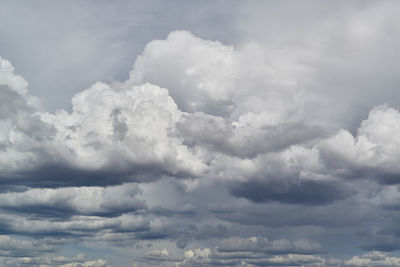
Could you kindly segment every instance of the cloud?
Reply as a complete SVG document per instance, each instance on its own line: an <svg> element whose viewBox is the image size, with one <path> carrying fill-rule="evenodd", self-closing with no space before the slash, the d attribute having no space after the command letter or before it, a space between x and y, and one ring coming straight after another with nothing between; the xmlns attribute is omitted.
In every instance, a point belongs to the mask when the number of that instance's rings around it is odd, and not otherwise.
<svg viewBox="0 0 400 267"><path fill-rule="evenodd" d="M307 254L312 253L316 253L320 251L320 247L318 244L309 242L304 240L295 241L283 240L270 240L262 238L253 237L245 239L240 238L224 240L213 251L209 248L186 250L183 261L177 263L177 266L196 266L200 265L205 266L291 266L336 266L332 264L334 261L325 259L317 256Z"/></svg>
<svg viewBox="0 0 400 267"><path fill-rule="evenodd" d="M150 166L154 169L159 164L161 171L177 174L181 173L194 174L201 171L202 163L198 161L183 144L175 129L175 124L180 118L181 114L167 90L154 85L147 84L118 91L104 84L98 84L75 96L73 100L73 114L58 114L54 116L50 115L46 118L57 126L63 134L59 137L61 142L76 153L76 157L81 160L86 160L85 168L95 168L99 166L117 165L119 169L126 169L129 165ZM79 149L75 148L78 144Z"/></svg>
<svg viewBox="0 0 400 267"><path fill-rule="evenodd" d="M321 128L314 126L310 126L302 122L282 123L278 125L270 126L253 127L248 125L241 125L237 122L214 116L202 113L194 113L183 117L183 121L178 124L179 129L185 139L186 143L192 146L196 146L206 147L207 149L236 157L245 158L250 158L255 157L260 154L282 150L296 144L305 142L323 136L324 132Z"/></svg>
<svg viewBox="0 0 400 267"><path fill-rule="evenodd" d="M331 184L322 182L320 183L312 181L299 182L298 184L280 184L273 181L261 181L254 180L235 184L231 190L232 195L239 197L243 197L256 202L279 201L277 202L292 204L319 205L329 204L336 200L340 200L350 196L350 190L342 188L335 184Z"/></svg>
<svg viewBox="0 0 400 267"><path fill-rule="evenodd" d="M30 254L31 260L47 264L38 254L53 253L64 244L109 247L130 256L133 249L142 263L193 265L306 266L340 266L344 262L324 257L325 247L316 241L328 244L326 251L341 251L344 243L367 250L396 250L399 230L396 219L399 147L399 112L396 105L380 105L392 90L387 88L377 100L374 84L383 84L386 74L375 80L376 61L366 61L350 49L361 47L363 52L377 52L380 42L364 46L386 23L382 15L372 16L378 26L368 20L371 9L368 5L348 21L340 22L336 26L350 25L347 33L338 33L349 47L338 45L344 51L332 51L332 33L322 34L311 44L314 36L304 35L306 48L291 43L288 47L264 43L270 36L233 45L201 38L187 31L173 31L164 39L150 41L136 61L127 80L122 82L96 83L72 97L72 109L44 112L38 99L28 93L26 81L15 73L10 61L0 59L0 207L0 232L5 236L14 235L22 239L30 237L45 245L46 238L55 237L59 243L48 250ZM376 261L373 254L356 257L348 261L352 264L397 261L380 254ZM273 240L262 238L270 233L283 236ZM16 245L4 253L25 251ZM68 264L79 264L91 261L71 259ZM332 29L330 25L318 25L317 30ZM150 243L154 246L150 252L143 251ZM183 258L179 254L185 247L187 251ZM346 93L349 99L338 102ZM361 234L371 230L373 234L369 236ZM328 242L338 235L337 242ZM37 247L27 245L27 251Z"/></svg>
<svg viewBox="0 0 400 267"><path fill-rule="evenodd" d="M177 266L196 266L200 265L205 266L285 266L305 266L309 267L326 266L332 266L340 267L344 266L348 267L363 266L399 266L399 258L395 257L379 252L372 252L364 254L360 256L355 256L350 259L343 261L339 259L313 255L308 255L292 253L281 255L271 255L256 253L260 251L255 247L251 247L254 249L243 250L242 248L238 250L231 250L227 252L223 252L218 250L212 250L208 248L200 249L187 250L184 255L184 260L178 263ZM249 243L252 239L247 239L242 241Z"/></svg>
<svg viewBox="0 0 400 267"><path fill-rule="evenodd" d="M214 249L206 248L198 248L186 250L184 254L183 259L173 258L166 249L160 250L154 250L146 252L144 256L138 259L151 264L157 264L171 262L175 262L175 266L265 266L294 266L317 267L327 266L336 267L349 267L364 266L368 267L383 266L399 266L399 258L379 252L372 252L350 258L346 260L335 258L326 257L322 255L311 255L292 253L277 255L260 252L258 248L252 245L243 251L243 247L238 248L245 243L255 242L256 238L241 239L238 247L236 244L237 250L221 251L218 246Z"/></svg>
<svg viewBox="0 0 400 267"><path fill-rule="evenodd" d="M17 238L6 235L0 235L0 253L2 257L23 257L36 256L40 255L44 253L49 253L57 251L59 248L56 244L51 244L51 240L47 240L46 239L47 243L42 242L38 240Z"/></svg>
<svg viewBox="0 0 400 267"><path fill-rule="evenodd" d="M321 140L313 146L308 146L299 147L293 146L274 155L260 156L247 165L246 171L236 171L238 178L241 173L247 175L248 179L236 178L237 182L231 186L231 193L236 196L244 197L256 202L271 201L279 201L283 203L324 204L343 199L357 192L349 189L346 183L352 179L372 179L379 183L386 184L398 184L397 178L399 173L397 161L399 157L397 137L399 133L397 125L400 117L398 110L385 106L380 106L371 110L367 119L363 120L358 130L358 134L354 136L346 130L339 130L335 135ZM266 162L272 162L276 162L269 167ZM260 167L263 161L264 166Z"/></svg>
<svg viewBox="0 0 400 267"><path fill-rule="evenodd" d="M25 85L19 77L13 74L13 67L5 60L2 66L2 93L8 97L2 99L9 106L3 106L9 113L3 113L4 126L1 137L2 152L0 156L0 165L3 170L1 177L2 182L8 184L29 184L35 186L59 186L109 184L131 181L153 180L162 175L198 175L204 168L204 164L190 152L177 132L175 124L182 116L166 89L149 84L118 90L105 84L97 84L77 95L73 99L73 114L61 111L55 114L42 113L30 103L30 97L26 95ZM20 112L12 112L13 108ZM109 181L104 180L107 176Z"/></svg>
<svg viewBox="0 0 400 267"><path fill-rule="evenodd" d="M109 266L106 261L102 259L92 260L87 260L83 254L79 254L75 257L70 257L58 256L50 257L46 256L38 257L33 257L7 258L0 259L0 263L10 266L10 265L18 267L21 266L33 265L34 266L49 266L72 267L105 267Z"/></svg>
<svg viewBox="0 0 400 267"><path fill-rule="evenodd" d="M142 256L137 258L138 261L146 262L148 264L157 265L164 264L167 262L175 262L178 260L173 258L172 257L171 259L170 254L167 249L164 249L160 250L154 250L148 251Z"/></svg>
<svg viewBox="0 0 400 267"><path fill-rule="evenodd" d="M180 110L191 112L196 111L213 110L218 113L223 112L227 112L226 107L229 103L235 89L234 82L237 67L236 52L233 47L224 45L216 41L203 40L186 31L178 31L170 33L166 40L156 40L147 44L142 55L138 57L135 63L134 68L130 74L130 78L131 82L138 84L145 82L155 83L167 88L170 88L172 97L176 100ZM174 62L174 69L170 68L170 62Z"/></svg>
<svg viewBox="0 0 400 267"><path fill-rule="evenodd" d="M238 48L215 41L204 40L186 31L176 31L169 34L166 40L156 40L149 43L145 48L143 53L138 57L130 74L130 83L139 84L147 82L153 83L169 89L179 108L186 112L200 112L223 117L230 117L240 123L247 123L251 125L274 125L284 121L288 122L297 121L301 112L301 106L308 98L303 93L302 89L295 85L299 78L310 71L307 67L292 61L283 54L279 54L279 59L270 54L257 43L252 43ZM170 62L174 62L174 68L170 68Z"/></svg>
<svg viewBox="0 0 400 267"><path fill-rule="evenodd" d="M370 111L367 119L363 121L358 129L358 134L354 136L346 130L341 130L334 136L322 142L319 146L321 157L328 168L332 168L331 172L336 173L345 177L364 178L373 178L382 183L397 183L397 178L399 171L397 161L399 157L399 142L398 138L399 130L398 123L400 120L400 115L398 110L385 106L379 106Z"/></svg>
<svg viewBox="0 0 400 267"><path fill-rule="evenodd" d="M373 207L364 206L356 200L348 200L326 205L311 205L301 206L300 211L298 205L290 205L278 203L264 204L246 204L238 206L227 206L219 207L217 204L209 209L218 218L225 221L238 223L242 225L255 226L273 227L277 228L286 226L290 227L305 226L321 226L327 228L339 228L347 226L354 226L369 222L375 219L375 212Z"/></svg>
<svg viewBox="0 0 400 267"><path fill-rule="evenodd" d="M266 238L251 237L246 239L234 238L223 240L217 248L218 251L227 253L232 252L260 252L272 254L314 254L322 251L321 245L317 243L306 240L289 241L284 239L280 240L269 240Z"/></svg>
<svg viewBox="0 0 400 267"><path fill-rule="evenodd" d="M309 76L313 70L284 56L281 62L257 43L235 47L201 39L184 30L170 33L166 39L151 42L137 60L128 80L122 83L97 83L72 97L72 112L61 110L54 113L43 112L38 102L26 92L26 83L14 73L10 63L5 64L2 83L5 103L1 119L0 183L6 186L0 196L0 208L8 213L0 217L3 233L43 238L54 236L80 242L96 243L121 248L156 240L172 243L173 249L183 249L197 243L217 242L221 239L240 236L238 228L245 226L251 231L258 231L258 227L273 228L310 226L334 229L354 226L373 221L376 206L368 206L369 187L352 182L363 168L368 166L370 176L396 174L395 164L389 160L398 156L390 139L396 135L396 127L388 127L383 134L375 129L383 129L381 124L396 125L397 110L383 106L375 108L361 125L357 136L344 129L336 133L318 124L309 108L317 97L311 89L298 86L299 81ZM304 255L295 259L288 254L301 252L294 245L283 240L267 253L283 255L253 260L253 264L266 265L278 262L313 261L317 264L327 264L311 251L302 250ZM176 196L168 196L177 192L163 188L158 197L163 205L148 205L135 183L151 183L168 177L175 177L175 185L184 190ZM221 205L207 210L208 203L219 196L199 193L217 187L216 195L227 193L219 201L226 205L226 200L232 201L232 207L225 211ZM382 149L368 158L370 142ZM219 253L214 263L227 262L236 263L235 259L225 259ZM172 205L163 204L172 198L176 202ZM269 243L264 246L259 253L265 253Z"/></svg>
<svg viewBox="0 0 400 267"><path fill-rule="evenodd" d="M98 216L113 217L125 213L138 211L146 208L145 203L136 197L140 191L137 185L129 184L125 185L105 188L93 187L62 188L58 189L32 189L22 192L16 192L0 194L0 208L10 213L17 213L35 215L41 217L54 217L58 218L62 217L66 218L77 215Z"/></svg>
<svg viewBox="0 0 400 267"><path fill-rule="evenodd" d="M151 182L164 176L185 177L209 177L219 170L213 151L228 157L227 170L232 163L229 157L246 159L286 149L295 144L311 141L324 135L324 131L319 127L302 122L301 112L292 112L301 107L301 103L277 105L299 93L297 87L283 77L285 72L272 58L269 67L262 61L256 61L254 73L243 72L243 63L256 58L255 54L263 55L262 48L255 45L238 49L216 42L203 40L185 31L177 31L170 34L166 40L150 42L137 60L131 73L131 78L124 83L107 84L98 83L74 96L72 100L72 113L60 110L53 114L42 112L22 101L32 111L16 116L4 134L4 143L8 145L5 156L0 158L4 170L0 180L4 184L26 185L36 187L56 187L90 185L107 185L128 182ZM164 67L172 58L180 58L174 69L175 73L164 76ZM14 75L12 65L7 63L5 74L7 84L12 84ZM188 93L203 102L195 104L200 108L192 108L179 100L190 101ZM259 83L265 80L265 73L274 81L267 85L268 90L258 90ZM29 98L26 94L26 89L12 92L19 99ZM295 65L293 69L295 82L298 74L303 72L303 67ZM177 86L175 78L183 76L187 84ZM228 108L223 112L213 112L212 105ZM252 80L244 92L239 83ZM184 45L190 47L189 53L182 53ZM154 82L169 89L162 88L146 82ZM30 121L18 127L19 120ZM9 102L16 108L19 102ZM259 99L254 104L247 105L255 99ZM193 111L200 111L206 113L189 113ZM276 67L277 73L270 72ZM22 88L27 85L20 82Z"/></svg>
<svg viewBox="0 0 400 267"><path fill-rule="evenodd" d="M165 249L148 251L137 260L153 264L165 264L168 262L175 262L175 266L214 266L218 265L227 266L282 266L285 264L288 266L296 266L301 263L329 263L325 259L307 254L311 254L320 252L321 248L319 244L305 240L292 241L286 240L270 240L263 238L252 237L250 238L238 238L224 239L220 241L218 246L213 249L207 248L196 248L185 251L183 258L173 257L169 251Z"/></svg>
<svg viewBox="0 0 400 267"><path fill-rule="evenodd" d="M84 239L86 237L95 237L96 234L119 233L130 233L134 234L140 232L146 232L151 230L149 219L137 215L125 214L119 216L113 217L85 216L79 215L73 216L64 220L62 216L58 216L57 219L44 215L43 217L35 216L30 217L24 216L19 216L7 214L0 217L0 219L2 226L1 233L6 235L13 234L40 238L51 237Z"/></svg>
<svg viewBox="0 0 400 267"><path fill-rule="evenodd" d="M380 252L372 252L359 256L355 256L352 258L344 262L344 265L349 267L362 266L370 267L377 266L400 266L400 259L396 257L392 257Z"/></svg>

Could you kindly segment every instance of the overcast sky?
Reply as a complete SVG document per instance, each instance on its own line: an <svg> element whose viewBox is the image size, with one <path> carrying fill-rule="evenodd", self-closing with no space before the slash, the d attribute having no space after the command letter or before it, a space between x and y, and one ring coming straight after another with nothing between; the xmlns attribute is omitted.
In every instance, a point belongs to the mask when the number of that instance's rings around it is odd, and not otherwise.
<svg viewBox="0 0 400 267"><path fill-rule="evenodd" d="M16 1L0 0L0 266L112 266L116 267L181 266L266 266L342 267L400 266L400 57L400 3L396 1L130 1Z"/></svg>

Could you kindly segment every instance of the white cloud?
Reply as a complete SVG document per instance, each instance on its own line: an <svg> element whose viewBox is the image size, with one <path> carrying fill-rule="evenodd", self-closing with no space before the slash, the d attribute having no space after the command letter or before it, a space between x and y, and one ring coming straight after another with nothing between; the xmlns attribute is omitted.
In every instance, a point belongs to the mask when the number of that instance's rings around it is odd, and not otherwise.
<svg viewBox="0 0 400 267"><path fill-rule="evenodd" d="M169 95L167 90L154 85L148 84L121 89L113 88L105 84L97 84L77 95L73 98L73 113L69 114L62 111L54 115L50 114L43 114L42 119L55 126L59 134L55 137L56 145L61 147L66 160L85 169L113 168L129 172L131 168L141 169L147 166L172 174L186 173L190 175L198 175L204 168L203 163L193 155L183 143L182 139L177 132L175 124L179 121L182 114L176 106L173 99Z"/></svg>
<svg viewBox="0 0 400 267"><path fill-rule="evenodd" d="M392 177L400 172L398 161L400 157L400 130L399 126L400 120L400 114L398 110L385 106L378 106L370 111L368 118L361 123L356 136L354 136L346 130L342 130L332 137L326 140L322 141L318 147L325 164L329 167L336 168L345 175L356 176L375 176L385 182L386 179L391 182Z"/></svg>
<svg viewBox="0 0 400 267"><path fill-rule="evenodd" d="M312 99L312 95L306 96L304 90L297 86L300 79L310 72L308 68L293 61L284 53L276 55L277 50L271 53L254 42L239 48L224 45L219 42L202 40L185 31L178 31L170 33L166 40L157 40L149 43L141 56L139 56L130 75L130 83L139 84L145 82L150 82L168 88L172 96L182 110L191 112L196 111L218 115L231 116L239 125L258 127L266 125L274 125L284 122L297 121L301 116L301 111L306 100Z"/></svg>
<svg viewBox="0 0 400 267"><path fill-rule="evenodd" d="M134 68L130 74L130 82L136 84L140 84L144 82L151 82L169 88L173 97L183 111L201 111L216 108L222 111L227 111L225 105L230 102L236 88L234 84L238 68L237 53L233 47L224 45L216 41L209 41L193 36L190 32L182 31L177 31L169 34L167 40L158 40L150 42L146 47L142 55L138 57L135 63Z"/></svg>
<svg viewBox="0 0 400 267"><path fill-rule="evenodd" d="M27 93L27 88L28 84L21 76L14 74L14 70L15 70L13 66L9 61L5 59L0 57L0 84L3 85L7 85L11 89L22 95L26 95Z"/></svg>
<svg viewBox="0 0 400 267"><path fill-rule="evenodd" d="M1 122L0 143L2 150L0 154L0 165L3 171L2 176L9 178L16 172L23 178L24 172L33 173L39 171L41 176L54 182L59 174L47 173L46 166L60 166L68 176L77 176L79 172L106 171L111 177L117 173L129 180L157 179L160 177L151 177L145 172L152 171L157 176L161 174L178 175L199 175L206 166L183 144L183 140L177 131L176 126L182 115L167 90L154 85L147 84L125 88L113 88L106 84L95 84L91 88L76 95L72 100L73 112L58 111L56 114L42 113L32 104L31 97L26 95L26 84L22 78L13 74L13 68L8 61L2 60L1 79L1 93L10 92L12 99L2 99L7 106L7 113L3 113L4 118ZM106 184L110 182L99 180L98 184ZM69 175L69 170L77 173ZM137 178L142 175L146 178Z"/></svg>
<svg viewBox="0 0 400 267"><path fill-rule="evenodd" d="M384 253L376 251L359 256L355 256L348 260L344 262L345 267L346 266L353 267L359 266L368 267L375 267L396 266L400 266L400 258L396 257L392 257Z"/></svg>

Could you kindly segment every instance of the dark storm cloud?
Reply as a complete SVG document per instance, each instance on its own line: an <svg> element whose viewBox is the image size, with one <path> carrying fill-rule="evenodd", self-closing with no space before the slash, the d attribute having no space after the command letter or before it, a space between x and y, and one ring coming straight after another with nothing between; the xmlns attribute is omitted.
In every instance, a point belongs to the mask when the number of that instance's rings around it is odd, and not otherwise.
<svg viewBox="0 0 400 267"><path fill-rule="evenodd" d="M265 180L251 180L245 182L234 184L230 190L231 194L237 197L243 197L255 202L262 202L275 201L288 204L319 205L325 205L330 204L335 201L344 199L355 193L343 186L341 186L335 183L330 183L314 181L304 181L297 184L286 184L281 182L277 182Z"/></svg>
<svg viewBox="0 0 400 267"><path fill-rule="evenodd" d="M102 186L122 184L125 182L149 182L161 179L165 175L170 175L158 169L158 166L153 165L143 166L145 165L136 166L132 165L128 167L119 166L123 161L122 159L119 163L118 160L115 165L107 167L101 170L92 170L85 168L76 168L75 166L65 165L58 163L48 163L40 166L36 166L31 170L18 171L15 173L8 175L0 175L0 184L9 185L22 185L37 188L43 187L52 188L76 186ZM50 161L50 155L42 155L44 160L46 158Z"/></svg>

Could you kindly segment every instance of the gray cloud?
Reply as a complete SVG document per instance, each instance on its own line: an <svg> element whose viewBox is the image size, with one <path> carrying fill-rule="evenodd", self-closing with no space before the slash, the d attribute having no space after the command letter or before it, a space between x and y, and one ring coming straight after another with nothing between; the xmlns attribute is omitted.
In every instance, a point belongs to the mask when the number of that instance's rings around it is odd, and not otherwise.
<svg viewBox="0 0 400 267"><path fill-rule="evenodd" d="M0 194L0 209L12 213L20 213L47 217L47 216L60 218L61 217L70 217L76 215L85 215L94 216L113 217L125 213L138 211L146 208L145 204L135 197L140 191L136 185L124 185L122 186L101 188L95 187L62 188L60 189L30 189L26 191Z"/></svg>
<svg viewBox="0 0 400 267"><path fill-rule="evenodd" d="M259 128L247 127L237 127L234 122L225 121L220 117L216 117L199 113L186 117L182 123L178 124L179 129L189 145L195 145L204 146L212 150L238 157L247 158L255 157L259 154L283 150L293 145L305 142L323 136L324 132L321 128L309 126L302 122L284 123L274 126L264 126Z"/></svg>
<svg viewBox="0 0 400 267"><path fill-rule="evenodd" d="M303 240L294 241L284 240L271 240L254 237L244 239L233 239L223 240L216 248L212 250L208 248L200 249L187 250L184 255L184 259L177 266L194 266L198 265L209 266L240 266L244 265L251 266L303 266L301 265L312 266L315 264L331 266L329 261L317 256L306 254L319 252L320 248L319 244Z"/></svg>
<svg viewBox="0 0 400 267"><path fill-rule="evenodd" d="M344 266L369 266L399 266L400 264L399 258L395 257L392 257L380 252L372 252L359 256L355 256L352 258L344 262Z"/></svg>
<svg viewBox="0 0 400 267"><path fill-rule="evenodd" d="M232 187L231 192L234 196L246 198L255 202L259 202L276 201L284 203L293 204L320 205L329 204L336 200L341 200L347 197L352 193L349 189L341 188L336 184L322 183L311 181L300 182L297 184L282 184L266 181L251 180L246 182L236 184Z"/></svg>
<svg viewBox="0 0 400 267"><path fill-rule="evenodd" d="M91 260L87 260L83 254L79 254L75 257L66 257L62 256L48 257L44 256L40 257L34 257L12 258L4 258L0 260L0 263L5 265L12 266L44 266L42 265L48 266L52 266L75 267L105 267L109 266L106 261L101 259Z"/></svg>

